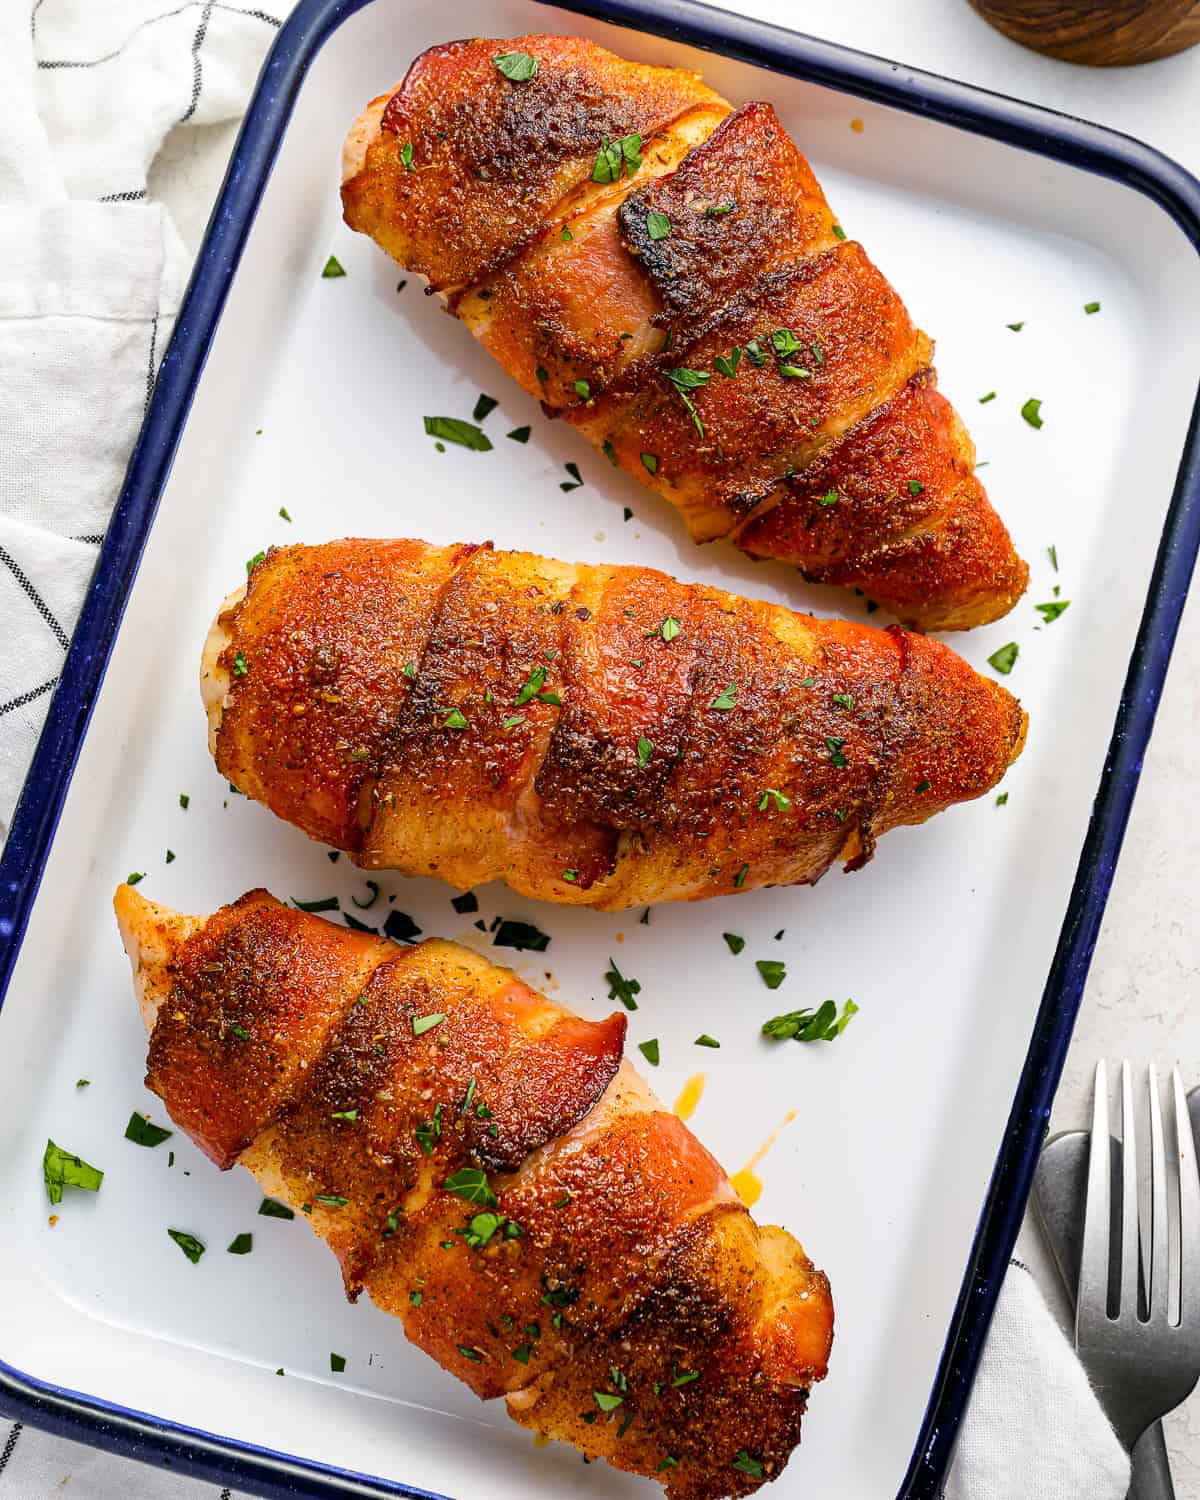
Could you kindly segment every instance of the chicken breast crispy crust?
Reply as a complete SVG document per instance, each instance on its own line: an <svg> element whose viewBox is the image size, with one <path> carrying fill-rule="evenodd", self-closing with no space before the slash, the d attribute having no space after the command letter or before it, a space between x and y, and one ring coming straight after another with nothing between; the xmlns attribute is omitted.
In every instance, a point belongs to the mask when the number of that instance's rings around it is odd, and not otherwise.
<svg viewBox="0 0 1200 1500"><path fill-rule="evenodd" d="M624 1016L586 1022L465 947L435 939L407 948L290 909L259 890L203 919L158 906L123 884L114 905L150 1040L147 1081L177 1123L222 1169L240 1163L274 1196L304 1215L337 1256L351 1301L362 1293L400 1319L409 1338L484 1399L503 1397L514 1421L627 1471L660 1479L672 1500L744 1495L778 1474L798 1441L809 1390L826 1372L834 1322L828 1282L784 1229L756 1225L715 1160L623 1060Z"/></svg>

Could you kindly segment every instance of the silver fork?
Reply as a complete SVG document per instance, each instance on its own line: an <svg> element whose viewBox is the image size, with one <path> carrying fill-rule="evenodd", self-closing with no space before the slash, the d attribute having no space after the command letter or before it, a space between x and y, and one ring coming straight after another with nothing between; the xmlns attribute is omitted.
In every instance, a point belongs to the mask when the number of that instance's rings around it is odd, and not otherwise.
<svg viewBox="0 0 1200 1500"><path fill-rule="evenodd" d="M1150 1426L1185 1400L1200 1377L1200 1179L1180 1071L1173 1070L1171 1080L1170 1176L1156 1069L1150 1064L1147 1087L1150 1148L1150 1180L1145 1213L1139 1213L1139 1168L1132 1078L1128 1061L1121 1064L1120 1219L1113 1215L1107 1067L1102 1060L1097 1066L1083 1238L1076 1309L1075 1345L1117 1435L1130 1451ZM1169 1500L1173 1493L1165 1468L1152 1488L1136 1481L1132 1493ZM1117 1284L1110 1290L1110 1271Z"/></svg>

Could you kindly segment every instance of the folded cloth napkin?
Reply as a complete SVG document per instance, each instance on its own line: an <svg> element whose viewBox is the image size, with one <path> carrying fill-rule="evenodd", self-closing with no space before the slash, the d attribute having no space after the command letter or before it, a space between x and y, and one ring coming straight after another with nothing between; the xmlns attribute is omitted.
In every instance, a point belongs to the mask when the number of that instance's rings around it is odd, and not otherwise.
<svg viewBox="0 0 1200 1500"><path fill-rule="evenodd" d="M241 0L32 0L0 4L0 613L5 645L0 655L0 836L6 833L177 309L189 258L164 209L146 200L148 168L174 124L214 124L240 115L280 18Z"/></svg>
<svg viewBox="0 0 1200 1500"><path fill-rule="evenodd" d="M279 18L235 0L34 0L32 9L0 4L0 602L6 642L0 657L0 828L7 826L171 328L187 263L186 253L162 207L147 201L147 172L169 128L180 123L214 123L240 114ZM1068 1345L1027 1272L1015 1265L1005 1282L946 1494L954 1500L1123 1500L1130 1468ZM0 1419L0 1500L46 1500L68 1488L73 1500L216 1500L230 1491L107 1455ZM827 1398L836 1400L837 1359Z"/></svg>

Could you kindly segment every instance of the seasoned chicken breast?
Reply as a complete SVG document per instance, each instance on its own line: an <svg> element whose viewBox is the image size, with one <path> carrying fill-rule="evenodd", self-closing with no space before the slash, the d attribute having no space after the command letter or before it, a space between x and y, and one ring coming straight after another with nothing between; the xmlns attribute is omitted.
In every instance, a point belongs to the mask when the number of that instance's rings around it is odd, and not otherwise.
<svg viewBox="0 0 1200 1500"><path fill-rule="evenodd" d="M150 1040L147 1080L175 1121L221 1168L244 1165L270 1194L304 1215L337 1256L351 1301L362 1293L400 1319L409 1338L484 1399L503 1397L516 1422L633 1473L658 1478L674 1500L748 1494L780 1471L797 1442L810 1388L825 1375L834 1320L828 1282L785 1230L755 1225L715 1160L622 1059L625 1018L586 1022L466 948L436 940L405 948L286 907L259 890L205 918L183 916L122 885L114 905Z"/></svg>
<svg viewBox="0 0 1200 1500"><path fill-rule="evenodd" d="M1027 719L1016 700L941 644L897 627L887 631L800 615L641 568L576 565L483 547L353 539L319 546L272 549L253 567L247 586L222 607L205 647L202 680L216 765L233 785L316 838L347 851L361 866L437 876L463 888L498 877L530 897L609 909L815 881L839 858L854 868L870 857L879 834L987 792L1021 750Z"/></svg>
<svg viewBox="0 0 1200 1500"><path fill-rule="evenodd" d="M676 506L697 542L726 537L749 553L791 562L810 579L859 589L920 629L965 628L999 618L1021 597L1029 575L975 473L973 445L951 404L937 391L930 344L881 272L836 220L811 169L766 102L734 109L687 70L633 64L580 37L532 35L505 41L476 39L435 46L417 59L395 91L375 99L351 129L343 150L345 220L437 291L521 386L601 448L614 465Z"/></svg>

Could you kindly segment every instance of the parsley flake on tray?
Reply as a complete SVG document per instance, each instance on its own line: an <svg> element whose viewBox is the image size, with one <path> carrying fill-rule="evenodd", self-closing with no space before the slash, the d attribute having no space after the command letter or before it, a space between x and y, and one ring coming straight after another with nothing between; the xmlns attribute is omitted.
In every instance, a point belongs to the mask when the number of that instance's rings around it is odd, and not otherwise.
<svg viewBox="0 0 1200 1500"><path fill-rule="evenodd" d="M436 438L479 452L491 451L493 445L485 433L477 425L457 418L442 416L425 416L423 420L425 433Z"/></svg>
<svg viewBox="0 0 1200 1500"><path fill-rule="evenodd" d="M761 1034L773 1040L795 1040L799 1042L832 1041L843 1032L859 1008L854 1001L847 999L839 1016L837 1004L831 1000L824 1001L816 1010L805 1008L774 1017L763 1024Z"/></svg>
<svg viewBox="0 0 1200 1500"><path fill-rule="evenodd" d="M104 1177L104 1172L85 1162L82 1158L59 1147L52 1139L48 1139L43 1157L43 1176L50 1204L59 1204L62 1200L64 1187L76 1187L86 1191L98 1192Z"/></svg>

